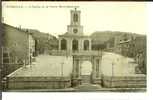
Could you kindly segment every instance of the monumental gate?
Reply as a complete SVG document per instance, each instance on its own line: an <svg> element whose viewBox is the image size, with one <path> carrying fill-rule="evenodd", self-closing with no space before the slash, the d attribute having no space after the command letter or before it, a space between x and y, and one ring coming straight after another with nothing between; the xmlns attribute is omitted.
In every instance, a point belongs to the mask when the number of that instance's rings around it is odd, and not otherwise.
<svg viewBox="0 0 153 100"><path fill-rule="evenodd" d="M80 22L81 22L80 15L81 12L76 9L75 10L71 10L71 16L70 25L67 26L67 32L63 35L59 35L59 49L61 52L64 51L68 52L72 57L73 55L73 66L72 79L72 83L74 86L83 83L101 83L100 71L101 61L101 52L93 51L92 52L91 38L88 36L84 36L83 33L83 27ZM92 66L92 70L90 74L88 75L81 75L81 69L82 69L81 65L84 61L88 61L91 62Z"/></svg>

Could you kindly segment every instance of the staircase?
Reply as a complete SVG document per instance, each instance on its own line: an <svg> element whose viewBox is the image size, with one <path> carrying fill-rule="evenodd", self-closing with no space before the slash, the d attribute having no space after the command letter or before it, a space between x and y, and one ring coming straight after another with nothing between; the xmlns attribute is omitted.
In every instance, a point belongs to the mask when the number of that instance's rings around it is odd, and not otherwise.
<svg viewBox="0 0 153 100"><path fill-rule="evenodd" d="M91 81L91 75L81 75L81 79L82 79L81 85L79 85L73 89L77 90L75 91L93 91L100 90L102 87L100 85L96 84L92 84Z"/></svg>
<svg viewBox="0 0 153 100"><path fill-rule="evenodd" d="M91 75L81 75L82 81L82 83L91 83Z"/></svg>
<svg viewBox="0 0 153 100"><path fill-rule="evenodd" d="M76 91L96 91L101 89L103 88L99 85L97 84L86 83L82 83L82 84L74 88Z"/></svg>

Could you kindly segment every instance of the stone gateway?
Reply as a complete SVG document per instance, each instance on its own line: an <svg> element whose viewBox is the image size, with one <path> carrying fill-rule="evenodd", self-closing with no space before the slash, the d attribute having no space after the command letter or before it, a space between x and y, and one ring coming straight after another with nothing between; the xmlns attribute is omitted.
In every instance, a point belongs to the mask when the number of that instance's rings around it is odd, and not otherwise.
<svg viewBox="0 0 153 100"><path fill-rule="evenodd" d="M100 80L100 71L101 59L101 55L100 55L94 51L91 50L91 38L89 36L85 36L83 33L83 26L81 26L81 20L80 16L81 12L76 9L75 10L71 10L71 21L70 25L67 26L67 32L63 35L59 35L59 50L62 51L71 52L71 56L73 56L73 67L72 78L72 82L73 86L75 86L82 83L82 82L95 83L101 83ZM90 75L81 75L81 65L83 61L87 61L91 62L92 66L92 70Z"/></svg>

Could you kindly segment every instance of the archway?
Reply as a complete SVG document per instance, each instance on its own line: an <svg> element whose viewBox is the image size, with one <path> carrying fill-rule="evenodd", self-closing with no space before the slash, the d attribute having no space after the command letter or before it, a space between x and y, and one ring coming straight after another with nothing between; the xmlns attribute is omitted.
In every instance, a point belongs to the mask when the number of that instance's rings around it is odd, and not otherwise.
<svg viewBox="0 0 153 100"><path fill-rule="evenodd" d="M72 42L72 47L73 51L79 50L78 49L78 40L74 39Z"/></svg>
<svg viewBox="0 0 153 100"><path fill-rule="evenodd" d="M89 61L83 61L81 65L81 75L91 75L92 69L92 63Z"/></svg>
<svg viewBox="0 0 153 100"><path fill-rule="evenodd" d="M66 50L67 48L67 43L66 39L62 39L61 42L61 50Z"/></svg>
<svg viewBox="0 0 153 100"><path fill-rule="evenodd" d="M82 83L91 83L91 77L92 69L92 65L90 61L83 61L81 65L81 75Z"/></svg>
<svg viewBox="0 0 153 100"><path fill-rule="evenodd" d="M101 75L100 71L101 61L102 55L87 55L89 56L85 55L87 56L81 55L73 55L73 68L72 81L72 85L75 86L85 83L90 83L101 84Z"/></svg>
<svg viewBox="0 0 153 100"><path fill-rule="evenodd" d="M89 50L89 40L85 40L84 43L84 50Z"/></svg>

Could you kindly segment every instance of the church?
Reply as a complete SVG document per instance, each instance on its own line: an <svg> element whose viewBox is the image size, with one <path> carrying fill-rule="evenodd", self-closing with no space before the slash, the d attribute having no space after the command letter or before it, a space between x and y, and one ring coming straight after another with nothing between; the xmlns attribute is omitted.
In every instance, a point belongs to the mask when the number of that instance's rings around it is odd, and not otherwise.
<svg viewBox="0 0 153 100"><path fill-rule="evenodd" d="M81 21L80 14L82 13L75 8L75 10L71 10L71 16L70 25L67 26L67 32L65 34L61 35L59 35L59 50L74 51L74 52L79 51L90 51L91 49L91 38L88 36L84 36L83 31L83 26L81 25Z"/></svg>
<svg viewBox="0 0 153 100"><path fill-rule="evenodd" d="M70 11L70 25L67 26L67 31L65 34L61 35L59 35L59 52L64 52L65 55L67 55L67 54L73 57L73 61L72 80L72 84L73 84L77 85L83 83L81 82L94 83L101 83L100 80L100 74L101 58L101 54L97 53L97 51L93 51L91 46L92 46L91 42L91 38L89 36L85 36L83 33L83 27L81 24L81 11L80 11L75 8L75 9ZM91 70L88 75L83 75L83 73L81 73L82 69L82 67L81 65L85 62L83 61L87 61L93 65L90 68L89 65L87 70Z"/></svg>

